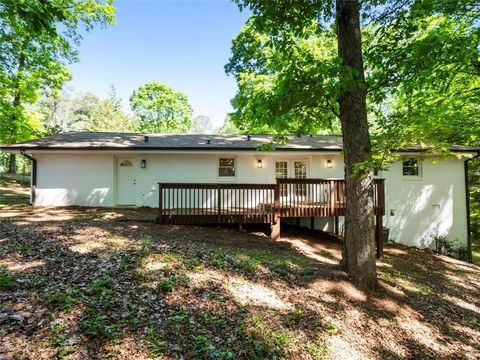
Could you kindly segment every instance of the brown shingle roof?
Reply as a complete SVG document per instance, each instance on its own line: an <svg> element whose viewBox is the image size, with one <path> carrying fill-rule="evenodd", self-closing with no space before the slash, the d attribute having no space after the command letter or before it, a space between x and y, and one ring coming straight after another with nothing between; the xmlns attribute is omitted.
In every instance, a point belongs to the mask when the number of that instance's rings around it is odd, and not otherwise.
<svg viewBox="0 0 480 360"><path fill-rule="evenodd" d="M271 143L274 135L239 135L159 134L120 133L110 132L68 132L29 141L7 145L0 145L0 150L13 151L23 150L27 151L42 150L180 150L226 150L255 151L259 146ZM343 148L343 142L340 136L305 135L300 137L288 136L288 144L276 144L276 149L283 151L325 151L340 152ZM468 147L453 144L449 149L456 152L480 152L480 148ZM417 146L396 150L400 152L421 152L429 149ZM147 136L149 141L144 141Z"/></svg>
<svg viewBox="0 0 480 360"><path fill-rule="evenodd" d="M273 135L219 135L163 134L116 133L102 132L69 132L61 134L15 144L0 146L0 149L9 150L22 150L31 151L35 149L40 150L156 150L255 150L260 146L271 143ZM288 143L281 145L276 145L277 150L309 150L342 151L342 138L337 136L288 136ZM145 136L148 136L148 142L145 141Z"/></svg>

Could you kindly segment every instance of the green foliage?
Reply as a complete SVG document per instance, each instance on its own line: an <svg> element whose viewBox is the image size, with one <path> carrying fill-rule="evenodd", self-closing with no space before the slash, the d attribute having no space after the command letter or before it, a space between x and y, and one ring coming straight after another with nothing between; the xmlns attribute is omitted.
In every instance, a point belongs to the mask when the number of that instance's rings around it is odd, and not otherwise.
<svg viewBox="0 0 480 360"><path fill-rule="evenodd" d="M112 284L112 280L108 277L102 277L93 281L89 288L89 292L93 295L104 296L111 296L112 294L111 288Z"/></svg>
<svg viewBox="0 0 480 360"><path fill-rule="evenodd" d="M423 8L412 7L401 11L395 19L385 25L373 24L365 30L366 38L365 54L369 75L369 80L372 128L377 147L385 152L397 148L424 143L435 147L437 151L444 151L447 144L456 143L468 145L480 144L478 128L480 127L480 75L478 59L479 52L478 47L479 30L474 18L480 15L478 7L466 13L457 9L454 14L449 7L432 10L429 3Z"/></svg>
<svg viewBox="0 0 480 360"><path fill-rule="evenodd" d="M480 243L480 158L478 158L469 162L469 173L470 195L471 214L472 234L473 242Z"/></svg>
<svg viewBox="0 0 480 360"><path fill-rule="evenodd" d="M339 132L336 116L338 109L335 99L338 95L338 80L339 62L336 55L335 39L332 32L322 33L317 32L318 23L314 22L305 28L305 36L299 39L294 32L283 31L274 38L263 28L256 17L251 17L242 31L233 41L232 56L226 67L226 72L236 77L239 90L232 101L235 111L231 116L233 123L243 131L267 133L294 133L298 134L317 133L322 129L328 129L330 133ZM278 46L279 38L286 46Z"/></svg>
<svg viewBox="0 0 480 360"><path fill-rule="evenodd" d="M284 357L286 354L286 350L294 341L293 336L288 332L280 330L273 330L264 324L261 315L254 315L242 325L242 329L245 333L244 337L247 344L245 351L248 358L255 359L260 359Z"/></svg>
<svg viewBox="0 0 480 360"><path fill-rule="evenodd" d="M166 343L165 342L159 335L159 333L155 327L151 326L148 329L147 333L146 338L148 345L149 350L152 354L156 356L160 356L163 355L166 347Z"/></svg>
<svg viewBox="0 0 480 360"><path fill-rule="evenodd" d="M181 92L176 92L168 86L155 82L151 82L142 86L134 92L130 98L130 103L133 110L139 118L139 129L144 132L165 133L180 133L189 131L192 125L192 109L185 94Z"/></svg>
<svg viewBox="0 0 480 360"><path fill-rule="evenodd" d="M45 294L45 299L47 304L51 307L60 309L62 311L68 312L72 311L74 306L81 301L84 297L83 292L75 288L71 287L67 287L66 289L62 290L53 290Z"/></svg>
<svg viewBox="0 0 480 360"><path fill-rule="evenodd" d="M42 114L47 134L51 135L63 132L72 131L81 131L86 129L92 121L93 116L95 109L99 107L101 100L95 95L91 93L87 93L77 97L72 97L70 93L66 91L62 91L48 96L42 96L35 105L37 111Z"/></svg>
<svg viewBox="0 0 480 360"><path fill-rule="evenodd" d="M33 139L44 133L44 128L41 120L41 116L36 112L31 110L26 110L21 107L15 107L8 103L2 104L0 102L0 116L2 120L0 122L0 143L11 143L19 141L25 141Z"/></svg>
<svg viewBox="0 0 480 360"><path fill-rule="evenodd" d="M236 266L243 270L248 272L253 273L263 264L261 263L266 261L268 257L265 252L248 252L250 253L244 252L246 253L239 253L235 255L235 262Z"/></svg>
<svg viewBox="0 0 480 360"><path fill-rule="evenodd" d="M338 328L330 321L332 320L328 320L324 327L324 330L328 335L333 336L337 335L339 332Z"/></svg>
<svg viewBox="0 0 480 360"><path fill-rule="evenodd" d="M0 267L0 289L3 290L12 290L15 286L15 278L9 274L7 272L5 268L4 267Z"/></svg>
<svg viewBox="0 0 480 360"><path fill-rule="evenodd" d="M242 134L243 132L234 125L236 124L233 123L230 115L227 115L227 116L222 127L218 128L215 133L222 134Z"/></svg>
<svg viewBox="0 0 480 360"><path fill-rule="evenodd" d="M288 259L279 259L274 262L273 265L274 270L281 275L286 276L287 276L293 273L295 269L295 265Z"/></svg>
<svg viewBox="0 0 480 360"><path fill-rule="evenodd" d="M393 0L361 1L362 45L366 85L368 118L373 150L366 160L352 166L353 170L381 168L397 158L392 150L420 144L431 152L449 155L448 144L480 146L480 52L479 3L471 0L419 0L399 2ZM351 88L354 72L340 65L335 43L335 1L298 0L294 2L285 2L253 0L235 0L241 9L249 8L252 14L246 26L233 41L232 54L225 70L236 78L239 90L232 102L235 109L232 119L234 124L244 132L309 133L339 133L337 101L341 92ZM473 231L476 238L480 232L480 195L478 181L473 180L471 198ZM470 178L475 178L475 170L470 170Z"/></svg>
<svg viewBox="0 0 480 360"><path fill-rule="evenodd" d="M230 257L224 249L218 248L219 249L214 249L212 252L213 256L212 263L215 267L222 268L227 268L229 264L229 261Z"/></svg>
<svg viewBox="0 0 480 360"><path fill-rule="evenodd" d="M295 327L301 325L303 314L302 310L299 308L293 308L287 315L285 320L286 324L290 327Z"/></svg>
<svg viewBox="0 0 480 360"><path fill-rule="evenodd" d="M326 360L329 358L330 350L327 344L323 341L319 339L314 341L306 343L305 345L305 349L307 350L314 360Z"/></svg>
<svg viewBox="0 0 480 360"><path fill-rule="evenodd" d="M473 242L472 247L472 262L477 265L480 265L480 241L476 240L478 241Z"/></svg>
<svg viewBox="0 0 480 360"><path fill-rule="evenodd" d="M115 89L113 85L108 99L100 99L95 94L88 93L75 97L68 91L64 91L41 97L35 105L35 109L43 115L43 121L47 134L50 135L68 131L81 131L132 132L136 131L137 124L134 118L128 116L123 112L121 104L121 99L117 97Z"/></svg>
<svg viewBox="0 0 480 360"><path fill-rule="evenodd" d="M80 328L84 331L87 336L92 339L101 339L114 340L120 338L120 324L109 319L105 315L101 315L94 312L89 312L86 317L82 320L80 324Z"/></svg>
<svg viewBox="0 0 480 360"><path fill-rule="evenodd" d="M238 357L230 350L221 350L216 347L208 340L207 336L201 335L195 336L195 341L192 353L192 359L200 360L207 359L221 359L226 360L231 359L235 359Z"/></svg>
<svg viewBox="0 0 480 360"><path fill-rule="evenodd" d="M42 1L37 0L27 1L19 1L1 0L0 5L0 72L0 142L11 142L27 140L42 134L43 130L38 126L39 122L27 109L27 104L33 104L38 98L41 92L53 92L59 89L65 81L69 79L70 75L65 64L79 60L75 46L79 44L81 37L79 33L80 27L90 30L96 24L105 25L114 21L114 9L111 0L104 1L92 0L77 1L73 0L58 1L54 0Z"/></svg>
<svg viewBox="0 0 480 360"><path fill-rule="evenodd" d="M177 277L175 276L171 276L170 278L164 279L159 280L158 284L158 288L163 292L166 293L171 292L177 283Z"/></svg>
<svg viewBox="0 0 480 360"><path fill-rule="evenodd" d="M131 117L126 115L123 111L121 105L121 99L118 98L114 87L112 87L109 98L105 100L101 100L97 107L94 109L90 122L86 128L86 130L91 131L116 132L135 132L138 126L135 120Z"/></svg>
<svg viewBox="0 0 480 360"><path fill-rule="evenodd" d="M480 37L478 22L480 6L474 6L467 0L455 2L444 0L434 2L421 0L401 3L385 0L362 2L361 14L363 18L363 48L368 99L368 115L374 148L370 163L378 167L393 159L391 150L424 143L443 153L448 143L480 145L480 76L478 41ZM251 0L237 0L240 7L249 7L253 15L237 37L233 40L232 55L225 71L236 78L239 90L232 102L235 110L231 120L244 131L288 133L339 133L337 100L341 91L351 86L348 72L342 74L336 48L336 36L332 26L334 1L323 2L300 0L292 4Z"/></svg>
<svg viewBox="0 0 480 360"><path fill-rule="evenodd" d="M192 125L191 132L195 134L208 134L213 132L214 128L208 116L200 115L199 116L195 116L192 120Z"/></svg>

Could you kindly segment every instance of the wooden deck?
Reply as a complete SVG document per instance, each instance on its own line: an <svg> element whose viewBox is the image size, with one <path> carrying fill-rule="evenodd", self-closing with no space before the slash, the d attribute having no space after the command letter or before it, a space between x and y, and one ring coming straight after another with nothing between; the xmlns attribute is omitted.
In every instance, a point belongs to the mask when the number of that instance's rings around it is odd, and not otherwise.
<svg viewBox="0 0 480 360"><path fill-rule="evenodd" d="M345 187L344 180L334 179L297 179L285 178L277 180L276 184L254 184L172 183L159 183L159 222L170 224L229 224L265 223L271 225L272 233L272 238L278 238L280 234L280 217L333 217L338 225L338 217L345 215L346 210ZM378 256L382 251L382 218L385 212L384 197L384 179L376 179L374 183L374 200L377 228L377 240Z"/></svg>

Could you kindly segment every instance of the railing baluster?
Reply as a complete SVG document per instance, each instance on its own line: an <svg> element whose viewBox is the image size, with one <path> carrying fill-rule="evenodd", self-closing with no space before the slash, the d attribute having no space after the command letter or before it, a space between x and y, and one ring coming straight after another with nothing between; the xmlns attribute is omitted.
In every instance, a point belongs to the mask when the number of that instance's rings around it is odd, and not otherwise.
<svg viewBox="0 0 480 360"><path fill-rule="evenodd" d="M336 217L345 215L345 207L346 201L344 180L308 179L297 179L284 178L276 180L276 184L184 184L177 184L159 183L158 221L165 223L211 223L234 222L241 223L262 222L273 223L278 220L274 216L303 217ZM375 179L373 185L373 198L376 216L384 215L385 210L384 179Z"/></svg>

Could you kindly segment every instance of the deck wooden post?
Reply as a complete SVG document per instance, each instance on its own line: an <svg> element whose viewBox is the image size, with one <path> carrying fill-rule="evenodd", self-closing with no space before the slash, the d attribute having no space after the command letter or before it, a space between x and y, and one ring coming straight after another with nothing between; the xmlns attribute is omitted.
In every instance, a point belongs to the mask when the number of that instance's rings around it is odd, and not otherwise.
<svg viewBox="0 0 480 360"><path fill-rule="evenodd" d="M380 259L383 255L383 218L382 214L378 214L376 217L376 232L377 258Z"/></svg>
<svg viewBox="0 0 480 360"><path fill-rule="evenodd" d="M273 221L271 224L271 238L274 240L278 240L280 237L280 186L278 182L277 183L274 188L274 212Z"/></svg>
<svg viewBox="0 0 480 360"><path fill-rule="evenodd" d="M217 221L219 225L221 222L221 188L220 184L217 184Z"/></svg>
<svg viewBox="0 0 480 360"><path fill-rule="evenodd" d="M163 186L160 182L159 184L159 211L158 220L157 220L159 224L163 224Z"/></svg>
<svg viewBox="0 0 480 360"><path fill-rule="evenodd" d="M334 234L338 236L339 234L339 218L340 217L336 216L334 218Z"/></svg>
<svg viewBox="0 0 480 360"><path fill-rule="evenodd" d="M330 204L329 215L336 214L335 199L335 182L334 180L330 180Z"/></svg>

